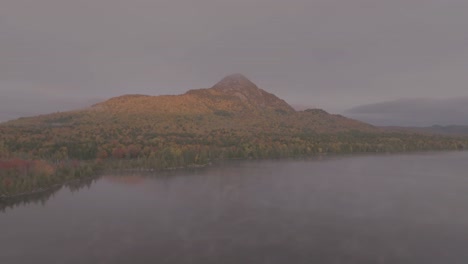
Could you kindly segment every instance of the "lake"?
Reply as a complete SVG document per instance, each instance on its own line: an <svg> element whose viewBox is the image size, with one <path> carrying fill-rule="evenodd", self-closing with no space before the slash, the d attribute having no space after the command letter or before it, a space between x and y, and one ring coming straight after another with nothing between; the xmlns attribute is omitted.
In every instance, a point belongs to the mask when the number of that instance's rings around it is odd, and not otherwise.
<svg viewBox="0 0 468 264"><path fill-rule="evenodd" d="M318 158L252 161L229 161L204 168L152 173L121 173L107 174L97 179L74 184L45 193L3 204L0 213L0 263L8 264L25 263L45 264L56 263L159 263L229 264L316 263L468 263L468 152L442 152L392 155L325 157Z"/></svg>

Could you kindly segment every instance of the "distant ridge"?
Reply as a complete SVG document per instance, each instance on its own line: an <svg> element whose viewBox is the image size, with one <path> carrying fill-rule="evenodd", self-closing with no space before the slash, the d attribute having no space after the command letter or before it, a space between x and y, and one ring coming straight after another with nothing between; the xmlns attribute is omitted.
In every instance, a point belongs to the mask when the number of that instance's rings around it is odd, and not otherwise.
<svg viewBox="0 0 468 264"><path fill-rule="evenodd" d="M428 127L437 124L442 126L461 125L468 125L468 97L464 96L453 98L409 98L362 105L350 109L345 112L346 116L376 125L383 126L398 126L421 127Z"/></svg>
<svg viewBox="0 0 468 264"><path fill-rule="evenodd" d="M391 126L383 127L387 130L401 132L412 132L430 134L440 135L459 136L468 136L468 126L456 125L443 126L439 125L432 125L434 126L426 127L405 127Z"/></svg>

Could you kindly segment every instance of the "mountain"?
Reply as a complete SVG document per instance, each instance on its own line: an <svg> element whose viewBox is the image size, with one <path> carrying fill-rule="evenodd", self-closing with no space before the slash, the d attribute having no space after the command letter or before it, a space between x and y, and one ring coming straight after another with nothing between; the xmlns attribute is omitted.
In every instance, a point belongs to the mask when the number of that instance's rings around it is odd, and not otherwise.
<svg viewBox="0 0 468 264"><path fill-rule="evenodd" d="M215 129L239 129L253 131L273 131L281 126L282 130L297 131L303 130L319 132L335 132L353 130L371 131L376 129L370 125L341 116L329 114L322 110L313 110L297 111L282 99L257 87L254 83L241 74L234 74L226 77L210 88L190 90L184 94L155 96L132 94L115 97L83 110L58 113L29 118L23 118L9 122L5 125L14 126L26 126L30 125L54 127L71 126L76 127L85 124L107 125L118 123L123 126L149 126L157 132L178 132L203 133Z"/></svg>
<svg viewBox="0 0 468 264"><path fill-rule="evenodd" d="M296 111L284 101L273 95L259 88L253 83L241 74L235 74L226 77L212 87L207 89L203 89L191 90L184 94L180 95L155 96L137 95L129 95L113 98L105 102L95 105L94 107L116 112L135 113L170 114L183 114L187 115L216 113L222 111L234 115L269 113L275 112L292 113Z"/></svg>
<svg viewBox="0 0 468 264"><path fill-rule="evenodd" d="M343 116L330 114L320 109L295 110L283 100L261 89L241 74L236 74L225 77L211 88L191 90L181 95L150 96L146 95L126 95L109 99L85 109L18 119L0 124L0 199L49 189L62 183L88 177L98 170L111 169L159 169L206 165L215 160L227 159L272 158L315 155L330 153L392 152L422 150L463 149L468 146L468 142L462 138L446 137L404 131L384 130Z"/></svg>

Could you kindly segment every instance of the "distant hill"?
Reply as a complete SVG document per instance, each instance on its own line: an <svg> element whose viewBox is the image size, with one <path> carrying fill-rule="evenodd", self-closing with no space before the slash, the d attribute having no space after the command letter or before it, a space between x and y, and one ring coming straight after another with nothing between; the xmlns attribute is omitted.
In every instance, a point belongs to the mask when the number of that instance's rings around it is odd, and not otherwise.
<svg viewBox="0 0 468 264"><path fill-rule="evenodd" d="M457 98L436 99L426 98L402 99L398 100L375 103L358 106L348 110L343 114L349 117L379 126L399 126L422 127L428 127L437 124L444 126L450 126L455 124L464 125L468 125L468 97L459 97Z"/></svg>
<svg viewBox="0 0 468 264"><path fill-rule="evenodd" d="M468 136L468 126L452 125L448 126L434 125L435 126L425 127L385 127L383 128L390 131L407 132L413 132L429 134L447 135L452 136Z"/></svg>

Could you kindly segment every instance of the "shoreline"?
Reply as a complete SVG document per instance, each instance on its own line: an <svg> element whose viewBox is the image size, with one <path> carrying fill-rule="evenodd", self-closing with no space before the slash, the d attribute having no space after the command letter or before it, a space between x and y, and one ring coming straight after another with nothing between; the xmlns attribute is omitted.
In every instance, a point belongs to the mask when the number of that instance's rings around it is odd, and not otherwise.
<svg viewBox="0 0 468 264"><path fill-rule="evenodd" d="M160 171L163 172L187 169L193 169L210 167L216 162L240 161L263 160L276 160L280 159L287 160L285 159L322 157L326 156L329 157L333 156L338 157L349 157L367 155L371 156L390 155L416 154L431 153L440 153L445 152L449 153L460 152L467 152L467 149L458 150L452 149L453 150L448 149L444 150L428 150L410 151L388 152L363 152L341 153L322 153L315 155L304 155L284 157L256 158L242 158L220 159L211 161L205 164L195 164L184 166L166 168L162 169L152 168L136 168L114 169L99 169L94 176L92 176L66 181L62 183L58 183L45 188L41 188L33 191L10 195L0 195L0 202L30 196L47 192L57 188L58 190L68 184L85 181L86 180L92 180L100 178L103 174L113 172L156 172Z"/></svg>

